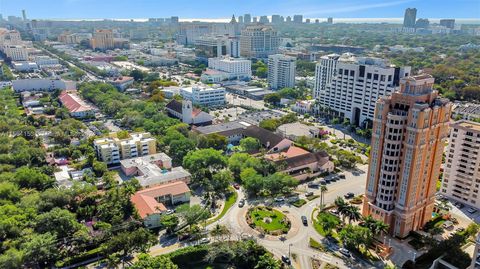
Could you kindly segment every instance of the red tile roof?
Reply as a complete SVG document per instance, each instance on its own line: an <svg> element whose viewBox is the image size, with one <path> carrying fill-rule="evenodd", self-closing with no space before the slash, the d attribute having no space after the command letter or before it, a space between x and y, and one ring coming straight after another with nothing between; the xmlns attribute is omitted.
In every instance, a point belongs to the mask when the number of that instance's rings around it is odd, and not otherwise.
<svg viewBox="0 0 480 269"><path fill-rule="evenodd" d="M287 158L291 158L309 153L308 151L303 149L299 147L294 146L290 146L287 151L285 151L277 153L269 154L264 157L267 159L272 160L274 161Z"/></svg>
<svg viewBox="0 0 480 269"><path fill-rule="evenodd" d="M167 210L165 206L161 203L157 202L155 198L166 195L170 195L174 196L190 192L190 190L186 184L182 181L174 182L156 186L154 187L145 189L137 192L132 196L130 200L135 206L140 216L144 218L151 214L160 213Z"/></svg>
<svg viewBox="0 0 480 269"><path fill-rule="evenodd" d="M70 111L68 112L79 112L93 110L93 108L89 105L84 102L76 93L71 93L63 90L59 97L60 102Z"/></svg>

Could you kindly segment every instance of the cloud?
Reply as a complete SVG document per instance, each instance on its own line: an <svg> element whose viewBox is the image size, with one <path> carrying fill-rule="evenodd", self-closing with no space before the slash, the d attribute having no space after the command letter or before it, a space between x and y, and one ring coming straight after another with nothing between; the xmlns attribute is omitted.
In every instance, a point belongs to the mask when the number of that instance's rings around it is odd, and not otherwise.
<svg viewBox="0 0 480 269"><path fill-rule="evenodd" d="M403 4L411 2L416 0L398 0L400 1L381 2L377 3L355 4L346 5L341 7L328 7L322 8L316 7L307 11L303 12L304 15L315 16L315 15L330 14L347 13L364 10L379 8L394 6Z"/></svg>

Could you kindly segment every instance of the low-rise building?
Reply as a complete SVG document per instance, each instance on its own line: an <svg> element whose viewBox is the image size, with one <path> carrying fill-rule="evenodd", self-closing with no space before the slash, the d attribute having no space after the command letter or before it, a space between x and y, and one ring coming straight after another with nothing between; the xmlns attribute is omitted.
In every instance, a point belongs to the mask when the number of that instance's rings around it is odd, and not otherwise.
<svg viewBox="0 0 480 269"><path fill-rule="evenodd" d="M291 110L297 113L301 114L312 113L315 101L313 100L298 100L300 101L296 101L294 105L291 106Z"/></svg>
<svg viewBox="0 0 480 269"><path fill-rule="evenodd" d="M225 104L225 89L221 87L208 87L199 85L195 85L195 86L183 88L181 89L180 93L185 100L190 100L194 105L209 106L220 106Z"/></svg>
<svg viewBox="0 0 480 269"><path fill-rule="evenodd" d="M116 77L112 79L106 81L115 87L120 91L124 91L126 89L135 82L133 77L125 76L119 76L121 77Z"/></svg>
<svg viewBox="0 0 480 269"><path fill-rule="evenodd" d="M208 58L208 69L214 70L222 72L226 75L226 79L231 80L249 80L252 74L251 67L251 61L246 59L237 58L229 57L218 57L214 58Z"/></svg>
<svg viewBox="0 0 480 269"><path fill-rule="evenodd" d="M153 154L156 154L156 140L152 137L150 133L145 132L145 133L131 133L128 138L120 139L117 137L116 133L112 133L107 137L94 140L94 146L98 159L108 164L116 164L120 163L120 160Z"/></svg>
<svg viewBox="0 0 480 269"><path fill-rule="evenodd" d="M480 119L480 104L474 103L456 103L453 105L452 118L456 119L457 118L468 120L476 120Z"/></svg>
<svg viewBox="0 0 480 269"><path fill-rule="evenodd" d="M61 91L63 92L59 96L59 100L63 106L67 109L72 117L81 119L86 118L93 118L95 115L95 108L88 104L82 99L78 96L76 92Z"/></svg>
<svg viewBox="0 0 480 269"><path fill-rule="evenodd" d="M32 79L18 79L12 81L12 86L15 92L32 91L52 91L57 89L60 90L76 90L76 81L69 81L61 79L46 79L34 78Z"/></svg>
<svg viewBox="0 0 480 269"><path fill-rule="evenodd" d="M141 187L152 187L158 185L169 183L177 181L182 181L188 184L190 182L191 174L182 167L172 167L171 158L164 153L157 153L155 154L122 160L120 162L122 172L127 176L134 176L140 183Z"/></svg>
<svg viewBox="0 0 480 269"><path fill-rule="evenodd" d="M200 126L201 125L211 125L213 118L209 113L204 112L200 109L193 107L192 102L184 100L180 102L174 99L173 99L165 107L169 115L176 118L180 119L184 123Z"/></svg>
<svg viewBox="0 0 480 269"><path fill-rule="evenodd" d="M15 70L21 72L29 72L33 71L38 70L38 65L34 62L23 61L19 62L12 62L12 65Z"/></svg>
<svg viewBox="0 0 480 269"><path fill-rule="evenodd" d="M311 138L318 138L320 135L320 129L316 127L303 124L299 122L295 122L293 123L283 124L277 128L277 133L278 133L287 138L293 140L295 140L303 136Z"/></svg>
<svg viewBox="0 0 480 269"><path fill-rule="evenodd" d="M139 215L143 220L144 224L147 228L155 228L160 226L160 220L161 214L167 210L166 206L175 205L182 203L188 203L190 200L190 190L187 185L182 180L170 183L156 186L138 191L130 199L136 208Z"/></svg>
<svg viewBox="0 0 480 269"><path fill-rule="evenodd" d="M284 167L283 172L290 175L299 180L305 180L319 175L326 172L334 172L334 164L330 159L328 154L324 151L312 153L296 146L290 146L289 148L277 153L264 155L266 159L272 161L280 167Z"/></svg>

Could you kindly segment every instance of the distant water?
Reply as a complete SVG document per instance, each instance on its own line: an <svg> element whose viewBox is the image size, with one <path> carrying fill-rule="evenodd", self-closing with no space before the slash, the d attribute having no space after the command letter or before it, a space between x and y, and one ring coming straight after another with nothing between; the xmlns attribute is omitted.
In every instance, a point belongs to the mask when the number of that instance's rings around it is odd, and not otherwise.
<svg viewBox="0 0 480 269"><path fill-rule="evenodd" d="M403 18L333 18L333 23L382 23L399 24L403 23ZM57 21L101 21L105 20L122 21L127 21L144 22L148 21L148 18L137 18L127 19L123 18L113 19L99 19L87 18L85 19L50 19ZM179 21L182 22L192 22L192 21L225 23L226 22L230 22L231 18L180 18ZM480 24L480 19L476 18L457 18L455 23L462 24ZM326 22L328 18L308 18L313 23L317 19L321 22ZM429 18L430 23L439 23L441 18Z"/></svg>

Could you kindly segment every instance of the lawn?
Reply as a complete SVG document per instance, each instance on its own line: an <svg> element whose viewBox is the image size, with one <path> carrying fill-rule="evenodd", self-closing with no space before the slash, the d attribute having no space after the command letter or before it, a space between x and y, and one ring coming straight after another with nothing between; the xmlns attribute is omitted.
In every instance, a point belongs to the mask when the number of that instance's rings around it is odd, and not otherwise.
<svg viewBox="0 0 480 269"><path fill-rule="evenodd" d="M221 213L215 217L207 221L207 225L212 223L222 218L227 212L235 203L237 199L238 196L236 191L232 188L231 191L232 192L228 195L227 196L225 203L225 204Z"/></svg>
<svg viewBox="0 0 480 269"><path fill-rule="evenodd" d="M318 250L321 251L325 252L326 250L326 248L320 243L314 239L313 238L309 238L309 245L310 247Z"/></svg>
<svg viewBox="0 0 480 269"><path fill-rule="evenodd" d="M274 209L268 209L265 207L256 207L248 213L256 227L260 227L266 231L275 231L279 230L288 229L288 225L284 222L285 215L279 211Z"/></svg>
<svg viewBox="0 0 480 269"><path fill-rule="evenodd" d="M306 197L309 201L311 201L315 199L320 197L320 195L314 195Z"/></svg>

